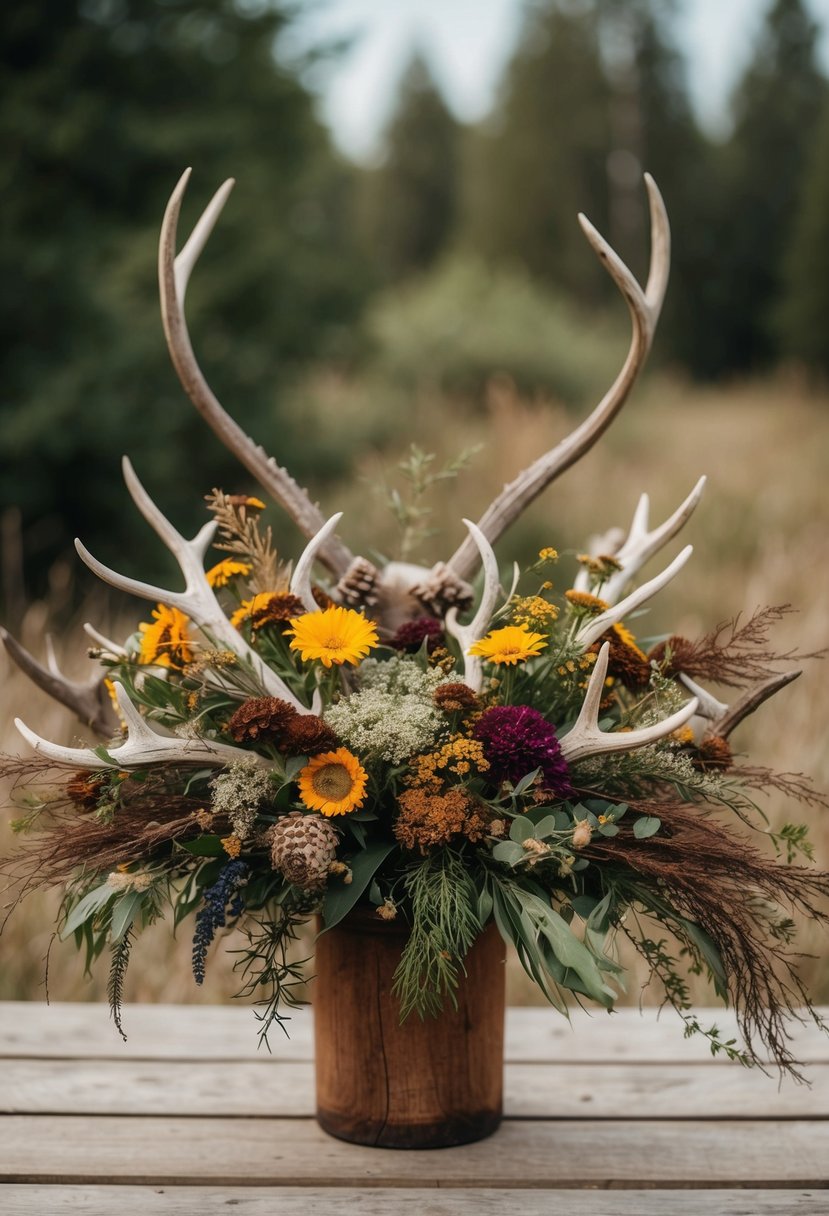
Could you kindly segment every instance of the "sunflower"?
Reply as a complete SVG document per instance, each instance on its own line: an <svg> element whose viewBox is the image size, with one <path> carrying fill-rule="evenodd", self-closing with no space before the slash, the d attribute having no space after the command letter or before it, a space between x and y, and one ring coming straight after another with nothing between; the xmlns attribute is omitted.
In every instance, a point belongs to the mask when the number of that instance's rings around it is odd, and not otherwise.
<svg viewBox="0 0 829 1216"><path fill-rule="evenodd" d="M326 668L345 663L358 664L379 641L374 624L357 611L335 606L321 611L310 613L291 619L288 633L293 635L290 645L291 649L299 651L303 661L319 659Z"/></svg>
<svg viewBox="0 0 829 1216"><path fill-rule="evenodd" d="M189 618L176 608L160 604L152 612L154 623L143 622L138 626L142 635L139 656L139 663L162 666L180 670L193 659L192 641L187 629Z"/></svg>
<svg viewBox="0 0 829 1216"><path fill-rule="evenodd" d="M469 649L469 655L479 656L497 665L512 665L538 655L546 644L546 636L532 632L524 626L508 626L492 631Z"/></svg>
<svg viewBox="0 0 829 1216"><path fill-rule="evenodd" d="M318 811L328 817L345 814L363 805L365 797L367 774L357 758L347 748L340 748L335 751L323 753L315 757L300 771L298 779L301 800L308 809Z"/></svg>
<svg viewBox="0 0 829 1216"><path fill-rule="evenodd" d="M229 557L222 560L206 572L207 581L212 588L221 588L227 585L234 576L249 574L252 568L250 564Z"/></svg>

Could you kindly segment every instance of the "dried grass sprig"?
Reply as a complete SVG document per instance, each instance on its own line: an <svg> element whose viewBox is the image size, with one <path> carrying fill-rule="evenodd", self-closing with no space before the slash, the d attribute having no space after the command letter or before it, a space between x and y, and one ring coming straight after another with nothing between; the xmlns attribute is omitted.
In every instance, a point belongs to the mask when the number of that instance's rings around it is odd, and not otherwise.
<svg viewBox="0 0 829 1216"><path fill-rule="evenodd" d="M794 610L790 604L758 608L743 625L739 614L729 621L721 622L694 643L682 637L673 637L653 649L647 658L665 664L669 674L684 673L695 680L712 682L730 687L742 687L758 681L766 680L775 675L779 664L823 657L826 650L806 653L794 649L779 653L770 646L768 636L771 628Z"/></svg>
<svg viewBox="0 0 829 1216"><path fill-rule="evenodd" d="M811 1012L809 997L794 968L798 955L788 948L792 922L780 915L780 906L802 912L808 920L829 929L829 874L804 867L785 865L766 857L747 840L726 827L719 819L679 802L649 800L633 809L659 815L664 829L646 840L637 840L626 824L611 841L595 836L583 854L618 873L619 880L640 907L670 926L682 943L694 947L684 919L700 926L714 943L722 960L723 970L749 1056L755 1062L762 1062L753 1041L760 1039L780 1069L799 1077L796 1060L789 1047L789 1021L803 1019L803 1006Z"/></svg>
<svg viewBox="0 0 829 1216"><path fill-rule="evenodd" d="M250 584L255 592L287 591L290 579L290 567L280 564L274 545L270 525L263 530L260 526L257 507L250 507L247 497L239 495L228 495L215 487L205 499L218 524L219 541L214 544L215 549L245 559L251 566Z"/></svg>

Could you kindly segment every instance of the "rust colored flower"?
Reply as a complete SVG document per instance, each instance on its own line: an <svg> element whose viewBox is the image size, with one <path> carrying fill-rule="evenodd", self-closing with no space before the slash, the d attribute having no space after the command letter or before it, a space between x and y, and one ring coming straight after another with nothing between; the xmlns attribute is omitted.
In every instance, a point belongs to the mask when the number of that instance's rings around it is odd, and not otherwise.
<svg viewBox="0 0 829 1216"><path fill-rule="evenodd" d="M565 597L569 604L575 609L583 611L593 615L597 615L607 610L609 606L607 602L592 594L574 589L565 591Z"/></svg>
<svg viewBox="0 0 829 1216"><path fill-rule="evenodd" d="M288 592L262 592L243 602L231 617L231 623L237 628L248 622L253 635L267 626L274 626L283 631L287 629L290 619L303 612L304 607L300 599Z"/></svg>
<svg viewBox="0 0 829 1216"><path fill-rule="evenodd" d="M675 635L653 647L649 652L647 657L649 661L654 662L660 667L663 675L670 677L680 674L685 668L696 657L696 648L693 643L682 637Z"/></svg>
<svg viewBox="0 0 829 1216"><path fill-rule="evenodd" d="M307 755L312 756L321 752L335 750L341 745L341 741L333 729L315 715L296 714L287 724L280 742L280 751L287 756Z"/></svg>
<svg viewBox="0 0 829 1216"><path fill-rule="evenodd" d="M622 624L614 624L589 650L596 655L605 641L609 643L608 675L620 681L628 689L637 690L646 688L650 681L651 669L649 660L637 645L631 632Z"/></svg>
<svg viewBox="0 0 829 1216"><path fill-rule="evenodd" d="M478 696L465 683L447 683L438 686L433 695L434 702L444 713L461 713L466 714L481 706Z"/></svg>
<svg viewBox="0 0 829 1216"><path fill-rule="evenodd" d="M704 739L693 752L691 756L691 762L695 768L703 772L721 770L729 768L733 762L733 754L730 745L726 739L716 735L711 735Z"/></svg>
<svg viewBox="0 0 829 1216"><path fill-rule="evenodd" d="M229 720L228 729L233 738L238 742L274 741L280 737L293 719L300 716L289 703L274 697L252 698L240 705Z"/></svg>
<svg viewBox="0 0 829 1216"><path fill-rule="evenodd" d="M103 784L103 777L96 772L83 770L75 773L68 780L66 786L66 793L73 803L85 810L90 810L96 807Z"/></svg>
<svg viewBox="0 0 829 1216"><path fill-rule="evenodd" d="M445 845L459 838L475 842L481 840L487 833L487 821L485 808L462 789L454 788L443 794L432 793L422 788L412 788L403 793L398 800L399 812L394 828L395 837L405 848L426 854L430 848Z"/></svg>

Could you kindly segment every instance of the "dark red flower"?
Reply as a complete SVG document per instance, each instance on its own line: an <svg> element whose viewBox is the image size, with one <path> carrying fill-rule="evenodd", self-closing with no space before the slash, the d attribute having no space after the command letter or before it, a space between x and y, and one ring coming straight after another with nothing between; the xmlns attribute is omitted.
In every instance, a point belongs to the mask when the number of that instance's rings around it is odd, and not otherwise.
<svg viewBox="0 0 829 1216"><path fill-rule="evenodd" d="M539 784L541 788L562 799L572 796L574 792L569 777L569 771L554 728L537 710L527 706L503 706L487 709L475 725L474 736L482 743L485 756L490 765L490 775L497 782L508 781L514 784L537 767L541 770Z"/></svg>
<svg viewBox="0 0 829 1216"><path fill-rule="evenodd" d="M441 624L436 618L424 616L404 623L399 628L389 644L395 649L413 653L419 651L424 641L427 640L427 649L431 653L444 644L445 638Z"/></svg>

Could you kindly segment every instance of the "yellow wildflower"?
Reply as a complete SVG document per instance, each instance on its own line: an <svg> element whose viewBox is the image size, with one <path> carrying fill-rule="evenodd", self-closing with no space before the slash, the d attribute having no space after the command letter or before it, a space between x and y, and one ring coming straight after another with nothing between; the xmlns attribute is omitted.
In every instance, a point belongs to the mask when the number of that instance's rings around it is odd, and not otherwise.
<svg viewBox="0 0 829 1216"><path fill-rule="evenodd" d="M323 753L312 758L299 774L298 781L301 800L308 809L318 811L329 817L348 813L362 805L365 799L367 774L356 756L345 748L340 748L335 751Z"/></svg>
<svg viewBox="0 0 829 1216"><path fill-rule="evenodd" d="M252 570L251 564L228 557L218 563L206 572L207 581L212 588L221 588L227 585L231 579L237 576L247 576Z"/></svg>
<svg viewBox="0 0 829 1216"><path fill-rule="evenodd" d="M163 666L179 670L185 667L193 658L192 642L187 629L190 620L176 608L159 604L152 612L154 623L143 622L138 626L142 635L139 658L139 663Z"/></svg>
<svg viewBox="0 0 829 1216"><path fill-rule="evenodd" d="M523 626L508 626L492 631L468 650L469 655L479 656L496 665L512 665L538 655L546 644L546 635L534 633Z"/></svg>
<svg viewBox="0 0 829 1216"><path fill-rule="evenodd" d="M291 649L299 651L303 660L320 660L326 668L336 665L359 663L379 641L375 625L357 611L336 606L318 612L308 613L291 619L288 633L293 635L290 645Z"/></svg>

